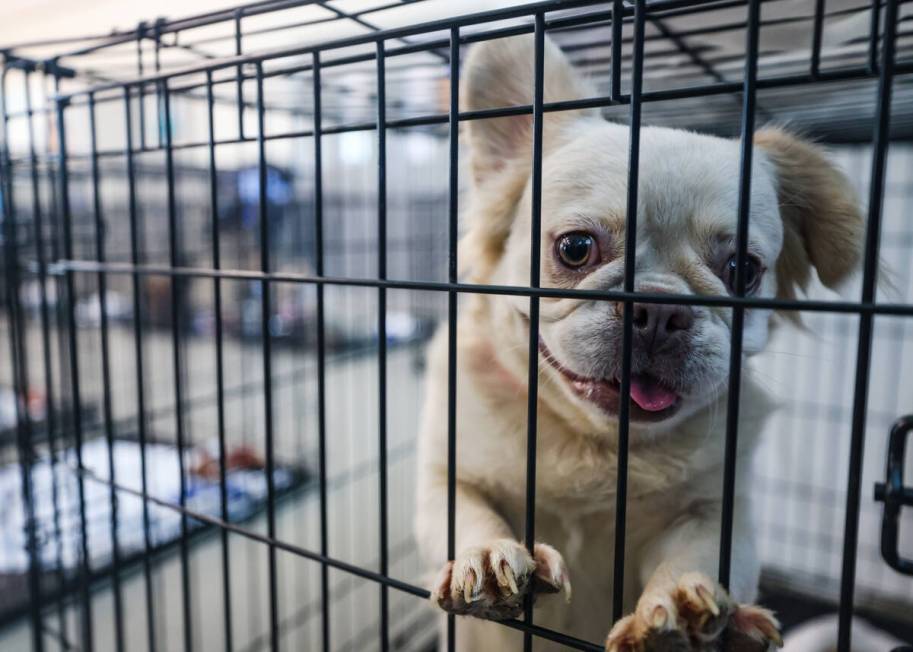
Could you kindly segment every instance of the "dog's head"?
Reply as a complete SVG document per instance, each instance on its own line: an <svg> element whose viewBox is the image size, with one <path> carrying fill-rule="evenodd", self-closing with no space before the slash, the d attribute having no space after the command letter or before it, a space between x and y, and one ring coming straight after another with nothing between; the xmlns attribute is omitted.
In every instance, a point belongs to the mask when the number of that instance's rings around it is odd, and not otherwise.
<svg viewBox="0 0 913 652"><path fill-rule="evenodd" d="M640 133L635 290L641 292L727 296L734 292L739 184L740 142L671 129L644 126ZM834 287L858 267L864 224L848 182L817 148L776 128L757 131L751 173L750 224L745 275L747 296L792 297L809 283L815 269L823 284ZM541 219L541 286L618 291L623 288L629 148L629 127L604 121L595 110L549 111L544 117ZM638 303L633 304L632 421L640 429L675 423L711 404L727 387L732 313L730 308ZM469 121L472 180L471 225L460 254L478 281L524 286L530 282L532 116L527 115ZM540 331L541 365L550 382L541 383L542 400L576 405L596 424L609 425L617 412L622 350L622 304L607 301L542 298ZM466 63L462 96L465 110L532 104L534 53L532 36L490 41L476 47ZM544 58L545 102L554 102L594 96L557 47L547 39ZM491 299L499 324L513 323L516 327L499 334L505 349L524 350L529 301L522 297ZM760 351L767 342L770 311L755 309L745 311L743 344L746 355Z"/></svg>

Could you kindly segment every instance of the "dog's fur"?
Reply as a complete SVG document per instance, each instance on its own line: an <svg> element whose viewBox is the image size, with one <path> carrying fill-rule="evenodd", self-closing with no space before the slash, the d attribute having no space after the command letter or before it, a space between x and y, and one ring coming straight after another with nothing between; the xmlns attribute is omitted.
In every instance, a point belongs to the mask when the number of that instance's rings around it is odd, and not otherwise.
<svg viewBox="0 0 913 652"><path fill-rule="evenodd" d="M450 612L497 619L519 615L525 592L564 592L574 602L548 597L537 601L535 623L588 640L602 640L610 627L617 465L617 415L578 392L566 372L600 380L616 377L621 367L622 310L612 302L542 298L540 331L545 354L539 356L536 540L542 541L531 557L521 543L525 523L529 299L479 294L461 304L457 344L457 404L456 560L447 560L447 332L432 343L419 450L417 536L426 561L440 572L433 587L433 601ZM607 643L609 650L717 650L722 630L730 642L745 633L756 647L727 643L726 650L761 649L779 638L772 615L748 604L755 598L759 570L749 518L748 459L771 403L746 371L743 375L738 450L732 573L729 594L714 582L718 564L726 408L732 311L727 308L693 307L693 324L673 348L656 352L634 337L633 370L657 375L681 397L674 413L656 423L634 417L630 435L624 595L626 618L617 623ZM725 296L720 267L734 249L739 189L740 142L664 128L643 127L640 138L635 290ZM603 120L596 111L546 112L543 127L541 285L615 290L622 288L630 128ZM822 282L833 287L854 271L859 261L864 222L847 183L819 149L777 128L757 132L751 174L749 251L767 269L754 295L793 297L808 284L815 268ZM471 281L525 287L530 281L532 117L516 116L467 122L472 174L468 232L461 242L461 260ZM461 96L465 110L532 104L534 50L531 36L490 41L475 47L466 62ZM545 102L594 96L557 47L547 40L544 64ZM457 648L476 652L517 650L519 632L480 619L460 618L457 629ZM593 233L603 254L602 263L584 271L566 269L556 260L555 239L573 230ZM767 341L771 312L755 309L744 312L744 354L760 353ZM535 650L553 649L548 641L536 640Z"/></svg>

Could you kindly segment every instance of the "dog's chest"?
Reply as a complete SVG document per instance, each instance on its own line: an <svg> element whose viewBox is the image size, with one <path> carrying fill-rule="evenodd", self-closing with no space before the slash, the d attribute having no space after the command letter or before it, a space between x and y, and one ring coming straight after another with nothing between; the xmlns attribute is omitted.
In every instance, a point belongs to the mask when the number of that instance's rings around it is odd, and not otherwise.
<svg viewBox="0 0 913 652"><path fill-rule="evenodd" d="M563 430L552 429L553 425L546 419L541 421L536 440L536 509L576 521L588 515L599 515L603 518L614 515L617 491L618 465L617 455L612 444L592 438L571 437ZM506 508L523 514L527 492L527 430L518 425L510 429L501 428L489 430L487 437L467 439L473 443L458 451L460 475L488 489L488 493ZM644 455L632 450L628 463L628 505L640 502L669 501L663 495L686 480L690 470L681 459L657 453Z"/></svg>

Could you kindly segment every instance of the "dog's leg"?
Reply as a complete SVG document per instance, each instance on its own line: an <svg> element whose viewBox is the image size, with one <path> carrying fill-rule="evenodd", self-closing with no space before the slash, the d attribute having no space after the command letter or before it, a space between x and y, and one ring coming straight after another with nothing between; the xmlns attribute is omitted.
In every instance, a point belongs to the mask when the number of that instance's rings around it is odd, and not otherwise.
<svg viewBox="0 0 913 652"><path fill-rule="evenodd" d="M639 569L645 588L633 613L617 622L608 636L606 647L609 652L764 652L774 645L781 645L778 622L770 611L750 604L739 604L738 599L752 600L758 574L746 518L736 518L734 560L731 584L736 600L713 579L718 565L719 518L693 515L665 530L647 549ZM748 505L740 500L735 513L747 514Z"/></svg>
<svg viewBox="0 0 913 652"><path fill-rule="evenodd" d="M457 482L456 535L456 558L444 563L432 585L432 602L447 612L499 620L517 616L522 612L524 596L531 591L538 593L556 593L563 590L569 599L571 588L564 560L553 547L537 542L532 554L518 541L507 523L495 510L478 489L464 482ZM425 499L419 504L418 533L424 551L441 559L446 559L446 527L440 528L443 524L440 506L445 504L446 482L427 482L422 488Z"/></svg>

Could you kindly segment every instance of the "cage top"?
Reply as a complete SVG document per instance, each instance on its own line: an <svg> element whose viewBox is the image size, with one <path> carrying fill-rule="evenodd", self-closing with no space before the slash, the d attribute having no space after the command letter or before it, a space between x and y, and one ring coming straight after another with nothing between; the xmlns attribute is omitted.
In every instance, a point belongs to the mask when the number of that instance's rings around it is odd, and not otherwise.
<svg viewBox="0 0 913 652"><path fill-rule="evenodd" d="M615 120L627 117L624 94L630 86L634 1L550 0L528 4L510 0L462 0L457 11L448 0L264 0L183 18L145 21L130 29L63 38L54 37L11 45L3 50L6 66L48 71L62 77L60 92L79 95L89 88L102 93L141 80L153 82L166 78L178 93L202 88L206 71L218 82L256 76L252 63L260 65L263 74L300 88L310 73L312 53L320 50L323 68L345 65L347 74L329 89L327 106L355 103L366 107L376 100L374 85L376 43L382 41L388 57L388 84L425 85L425 91L397 96L397 115L407 118L446 112L446 99L439 91L449 73L447 45L451 27L458 27L462 45L497 36L531 31L534 14L544 12L548 33L595 84L607 114ZM758 65L757 122L788 123L810 135L832 142L867 142L871 139L884 24L884 3L865 0L835 0L813 3L806 0L762 0ZM647 0L646 5L643 121L728 135L738 134L746 53L747 0ZM900 0L891 129L894 139L913 135L913 98L907 73L912 71L910 19L913 14L906 0ZM611 97L613 13L618 11L622 25L619 54L622 97Z"/></svg>

